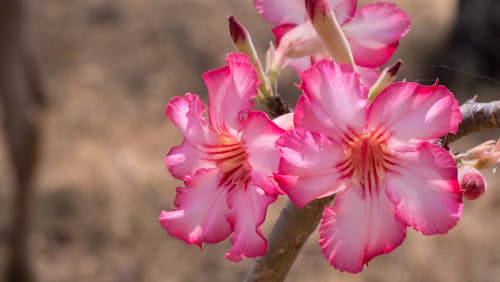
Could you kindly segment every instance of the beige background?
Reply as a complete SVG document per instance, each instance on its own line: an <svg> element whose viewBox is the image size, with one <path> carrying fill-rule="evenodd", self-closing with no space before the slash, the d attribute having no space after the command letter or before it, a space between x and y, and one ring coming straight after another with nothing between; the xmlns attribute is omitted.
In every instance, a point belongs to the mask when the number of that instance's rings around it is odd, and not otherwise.
<svg viewBox="0 0 500 282"><path fill-rule="evenodd" d="M200 75L208 69L222 66L225 53L233 51L227 30L227 14L232 13L249 28L261 53L272 38L270 27L255 11L250 0L92 0L87 1L47 0L29 2L29 29L35 49L40 60L50 105L44 117L43 152L37 183L30 250L40 282L85 281L239 281L252 264L251 259L235 264L222 258L229 245L228 241L200 249L167 236L157 221L160 210L172 208L175 186L181 184L172 179L164 167L163 160L170 147L180 144L182 138L164 116L164 108L170 97L190 91L207 97ZM490 186L486 195L476 201L465 203L464 214L458 226L444 236L425 236L409 230L406 242L393 253L375 258L364 272L358 275L345 274L331 268L321 254L315 233L304 249L286 281L498 281L500 276L500 219L499 175L486 172ZM429 84L436 79L425 74L432 64L431 53L441 47L455 15L455 1L427 1L402 1L412 18L412 30L402 43L397 56L405 61L401 77ZM10 170L3 143L0 144L0 267L5 263L6 229L10 214ZM461 101L476 93L485 101L497 96L500 83L486 82L471 89L455 89ZM470 137L451 147L463 150L476 141L500 136L499 130ZM264 230L268 232L279 211L283 198L271 208ZM299 95L287 80L279 87L290 102ZM297 82L293 73L289 72L285 77Z"/></svg>

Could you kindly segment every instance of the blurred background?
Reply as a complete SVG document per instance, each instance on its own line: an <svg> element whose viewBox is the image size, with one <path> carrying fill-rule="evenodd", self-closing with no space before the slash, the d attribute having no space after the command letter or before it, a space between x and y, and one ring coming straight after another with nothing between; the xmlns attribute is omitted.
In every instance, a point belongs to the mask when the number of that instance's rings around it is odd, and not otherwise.
<svg viewBox="0 0 500 282"><path fill-rule="evenodd" d="M174 181L164 167L164 157L170 148L181 143L182 138L164 116L165 105L171 97L189 92L198 93L206 100L206 92L200 76L204 71L224 65L225 54L233 50L227 27L227 14L233 14L248 28L262 57L272 35L268 24L256 13L250 0L91 0L85 1L45 0L41 1L25 1L23 18L25 47L36 59L36 68L38 85L45 95L39 111L29 116L39 128L36 138L25 138L17 141L39 149L38 163L31 183L28 220L29 244L26 252L33 269L33 277L40 282L87 281L241 281L253 263L250 258L236 265L222 258L230 246L229 242L204 246L203 251L168 236L157 221L160 210L171 209L178 181ZM401 1L396 2L410 14L413 29L403 40L393 60L400 58L405 61L400 77L430 85L438 78L455 92L461 103L477 94L481 102L500 98L500 16L500 5L494 0L441 0ZM464 214L458 225L445 236L423 236L410 229L403 245L390 254L376 257L360 275L345 274L331 268L323 257L317 243L318 234L314 233L300 255L286 281L497 281L500 276L500 219L500 175L486 171L490 191L474 202L465 202ZM2 131L0 141L0 270L8 268L12 243L9 236L18 201L14 199L19 181L16 177L6 130ZM451 145L453 151L462 151L485 140L499 138L500 131L495 130L470 136ZM292 105L300 94L290 82L298 82L294 72L288 71L281 82L280 91ZM267 235L284 202L283 198L271 207L263 229ZM6 116L15 109L3 107L0 117L7 125ZM0 47L12 43L8 37L0 38Z"/></svg>

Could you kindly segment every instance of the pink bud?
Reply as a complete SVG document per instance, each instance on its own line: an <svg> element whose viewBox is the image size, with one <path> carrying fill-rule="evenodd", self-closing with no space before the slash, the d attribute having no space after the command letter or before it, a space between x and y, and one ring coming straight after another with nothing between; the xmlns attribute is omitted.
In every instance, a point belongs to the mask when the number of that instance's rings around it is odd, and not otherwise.
<svg viewBox="0 0 500 282"><path fill-rule="evenodd" d="M392 83L395 79L399 71L400 67L402 63L402 60L398 60L392 65L385 68L384 69L377 80L372 86L369 91L368 97L370 102L373 101L376 96L386 87Z"/></svg>
<svg viewBox="0 0 500 282"><path fill-rule="evenodd" d="M237 46L240 44L248 44L248 40L249 34L245 27L244 27L238 22L234 16L230 15L228 18L229 23L229 27L230 33L233 43Z"/></svg>
<svg viewBox="0 0 500 282"><path fill-rule="evenodd" d="M473 200L484 194L487 188L487 183L483 175L476 169L470 166L464 166L459 168L458 179L459 179L460 187L464 197L469 200Z"/></svg>
<svg viewBox="0 0 500 282"><path fill-rule="evenodd" d="M396 77L402 64L402 60L397 60L394 64L388 67L387 68L387 72L388 76L392 77Z"/></svg>
<svg viewBox="0 0 500 282"><path fill-rule="evenodd" d="M337 63L348 63L354 66L354 60L353 55L346 37L332 10L328 0L305 0L306 9L313 26L324 45L333 59Z"/></svg>
<svg viewBox="0 0 500 282"><path fill-rule="evenodd" d="M228 19L230 35L234 45L237 50L249 56L251 64L255 67L259 77L260 83L258 87L259 91L259 96L261 92L261 94L268 97L272 97L272 91L271 87L262 67L262 64L259 58L255 49L249 32L234 16L230 15Z"/></svg>

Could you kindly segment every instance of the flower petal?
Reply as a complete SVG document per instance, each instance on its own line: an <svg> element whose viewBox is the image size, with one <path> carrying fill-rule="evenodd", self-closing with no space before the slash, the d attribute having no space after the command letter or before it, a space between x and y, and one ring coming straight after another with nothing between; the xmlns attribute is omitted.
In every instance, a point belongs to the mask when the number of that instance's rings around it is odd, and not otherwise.
<svg viewBox="0 0 500 282"><path fill-rule="evenodd" d="M294 128L293 119L293 111L292 113L288 113L277 117L278 118L273 119L273 122L278 126L284 130L290 130Z"/></svg>
<svg viewBox="0 0 500 282"><path fill-rule="evenodd" d="M367 263L375 256L385 253L389 253L402 243L406 235L406 225L399 221L394 214L394 206L389 200L381 187L374 193L363 193L362 187L351 186L335 198L332 208L325 208L320 225L320 245L324 255L331 265L340 270L355 273L362 271L363 264Z"/></svg>
<svg viewBox="0 0 500 282"><path fill-rule="evenodd" d="M185 140L181 146L173 147L169 152L165 160L166 165L168 169L172 176L178 179L183 179L187 176L193 174L200 169L203 168L207 169L215 167L215 163L210 161L206 161L206 154L201 151L195 147Z"/></svg>
<svg viewBox="0 0 500 282"><path fill-rule="evenodd" d="M261 14L267 21L277 24L292 23L298 24L302 23L307 19L307 15L305 9L305 5L303 0L253 0L256 11Z"/></svg>
<svg viewBox="0 0 500 282"><path fill-rule="evenodd" d="M275 42L279 47L282 38L283 38L284 35L297 26L296 24L292 24L286 23L288 24L282 24L277 26L272 29L272 33L274 34L275 38Z"/></svg>
<svg viewBox="0 0 500 282"><path fill-rule="evenodd" d="M457 224L462 211L461 194L457 176L457 166L451 154L439 146L423 142L415 151L408 151L400 154L401 159L398 163L399 167L395 168L395 172L387 175L387 192L389 197L396 205L396 215L404 222L426 235L446 232Z"/></svg>
<svg viewBox="0 0 500 282"><path fill-rule="evenodd" d="M234 189L229 196L228 202L231 209L227 219L231 224L234 231L231 240L233 246L228 253L226 253L225 258L237 262L246 257L252 257L263 256L267 250L267 242L259 227L264 221L267 209L270 204L276 200L276 196L272 196L265 193L263 189L253 185L249 185L244 189Z"/></svg>
<svg viewBox="0 0 500 282"><path fill-rule="evenodd" d="M252 98L257 95L257 86L259 82L256 71L249 61L249 57L240 53L230 53L226 59L228 65L221 68L206 72L203 76L209 95L209 111L210 123L218 133L234 135L239 131L241 124L240 113L251 110L253 106Z"/></svg>
<svg viewBox="0 0 500 282"><path fill-rule="evenodd" d="M370 87L377 81L381 73L381 72L379 68L368 68L357 66L357 70L360 75L361 79L361 81L365 86Z"/></svg>
<svg viewBox="0 0 500 282"><path fill-rule="evenodd" d="M267 21L277 24L283 24L287 23L300 24L307 20L307 14L305 8L305 4L303 0L254 0L254 5L258 13L262 14ZM357 4L357 0L329 0L330 5L334 12L340 24L343 24L352 18L355 12Z"/></svg>
<svg viewBox="0 0 500 282"><path fill-rule="evenodd" d="M344 134L354 131L359 132L366 126L367 90L360 82L360 78L358 74L354 72L351 66L346 64L335 64L331 61L326 60L322 60L309 69L303 72L302 77L303 81L301 87L304 93L297 104L294 118L294 122L297 127L303 127L315 132L323 132L339 141L343 139Z"/></svg>
<svg viewBox="0 0 500 282"><path fill-rule="evenodd" d="M172 98L167 105L165 113L166 115L188 141L193 145L200 145L212 142L213 136L204 117L202 116L206 108L205 104L199 99L199 96L189 93L188 93L183 97L177 96Z"/></svg>
<svg viewBox="0 0 500 282"><path fill-rule="evenodd" d="M295 59L288 59L286 64L294 69L299 77L302 73L302 72L311 67L316 62L329 57L329 55L326 56L322 54L318 54L312 57L308 56L304 57ZM365 85L366 87L370 87L376 82L380 75L380 68L366 68L358 66L356 68L359 75L360 75L361 83Z"/></svg>
<svg viewBox="0 0 500 282"><path fill-rule="evenodd" d="M336 18L340 25L344 25L344 24L352 19L355 14L357 6L357 0L329 0L330 7L331 7L336 17Z"/></svg>
<svg viewBox="0 0 500 282"><path fill-rule="evenodd" d="M377 67L387 62L394 52L399 43L399 41L409 30L410 22L408 16L394 4L388 3L372 3L364 6L357 10L353 18L342 27L350 44L356 64L365 67Z"/></svg>
<svg viewBox="0 0 500 282"><path fill-rule="evenodd" d="M299 58L289 59L286 64L287 65L294 69L297 75L297 76L301 76L302 72L309 68L313 65L313 59L310 55L305 57Z"/></svg>
<svg viewBox="0 0 500 282"><path fill-rule="evenodd" d="M227 197L227 190L217 186L220 180L219 172L215 169L209 170L201 170L186 183L186 188L177 188L177 194L174 203L176 209L169 211L162 211L159 218L161 224L166 231L172 236L184 241L189 244L196 244L201 246L202 243L213 243L221 241L228 237L231 232L231 227L225 216L229 211L226 201Z"/></svg>
<svg viewBox="0 0 500 282"><path fill-rule="evenodd" d="M428 140L440 137L449 133L455 133L462 118L459 108L458 103L451 92L442 85L423 86L415 83L398 82L392 84L386 88L375 98L368 111L368 128L371 130L379 129L388 130L391 137L390 141L395 146L400 146L397 144L417 143L423 140Z"/></svg>
<svg viewBox="0 0 500 282"><path fill-rule="evenodd" d="M273 173L277 171L280 155L278 150L275 145L276 141L284 131L270 120L264 112L252 112L249 113L242 130L241 137L244 144L248 162L251 168L251 179L254 184L264 189L267 193L272 194L280 193L278 186L273 177Z"/></svg>
<svg viewBox="0 0 500 282"><path fill-rule="evenodd" d="M344 154L337 143L320 133L314 133L300 128L294 130L286 133L276 142L280 148L282 156L278 172L274 175L283 190L297 206L302 207L316 199L328 196L333 194L344 188L339 178L335 165L342 159Z"/></svg>
<svg viewBox="0 0 500 282"><path fill-rule="evenodd" d="M277 53L284 53L285 56L289 58L301 58L306 56L310 56L327 52L324 45L321 40L316 33L314 27L310 21L304 23L296 26L292 28L281 37L279 43Z"/></svg>

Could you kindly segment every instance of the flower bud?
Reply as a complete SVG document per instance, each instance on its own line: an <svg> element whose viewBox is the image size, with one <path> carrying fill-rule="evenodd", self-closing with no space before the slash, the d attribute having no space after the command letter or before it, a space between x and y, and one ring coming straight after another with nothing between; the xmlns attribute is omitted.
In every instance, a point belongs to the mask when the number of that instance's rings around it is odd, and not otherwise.
<svg viewBox="0 0 500 282"><path fill-rule="evenodd" d="M238 22L234 16L230 15L228 18L230 35L233 42L237 50L251 56L254 50L253 44L251 40L250 35L246 28Z"/></svg>
<svg viewBox="0 0 500 282"><path fill-rule="evenodd" d="M252 40L248 31L242 24L237 21L235 17L231 15L228 18L230 35L234 45L237 50L249 56L250 57L250 61L255 68L258 74L260 82L259 88L259 92L268 97L272 96L272 90L262 68L262 64L258 56L253 44Z"/></svg>
<svg viewBox="0 0 500 282"><path fill-rule="evenodd" d="M272 30L275 35L278 46L274 53L273 59L268 70L269 72L278 73L287 65L290 59L296 59L304 57L321 55L325 57L329 57L324 45L316 33L310 21L308 21L300 25L286 27L282 25Z"/></svg>
<svg viewBox="0 0 500 282"><path fill-rule="evenodd" d="M465 155L465 161L467 161L473 166L478 169L484 169L492 167L499 163L500 163L500 139L497 141L491 140L483 143L469 150Z"/></svg>
<svg viewBox="0 0 500 282"><path fill-rule="evenodd" d="M458 177L459 182L462 193L465 198L469 200L473 200L484 194L487 188L487 183L483 175L476 169L470 166L463 166L459 168Z"/></svg>
<svg viewBox="0 0 500 282"><path fill-rule="evenodd" d="M472 159L475 158L480 158L491 152L499 151L500 149L500 138L499 141L495 142L494 140L490 140L483 143L467 151L467 157Z"/></svg>
<svg viewBox="0 0 500 282"><path fill-rule="evenodd" d="M336 63L348 63L354 66L354 62L353 55L346 37L329 4L328 0L305 0L306 8L310 19L318 35L321 39L324 45Z"/></svg>
<svg viewBox="0 0 500 282"><path fill-rule="evenodd" d="M395 79L402 63L402 60L398 60L392 65L388 67L385 67L377 80L372 86L369 91L368 98L371 103L377 95L386 87L392 83Z"/></svg>

